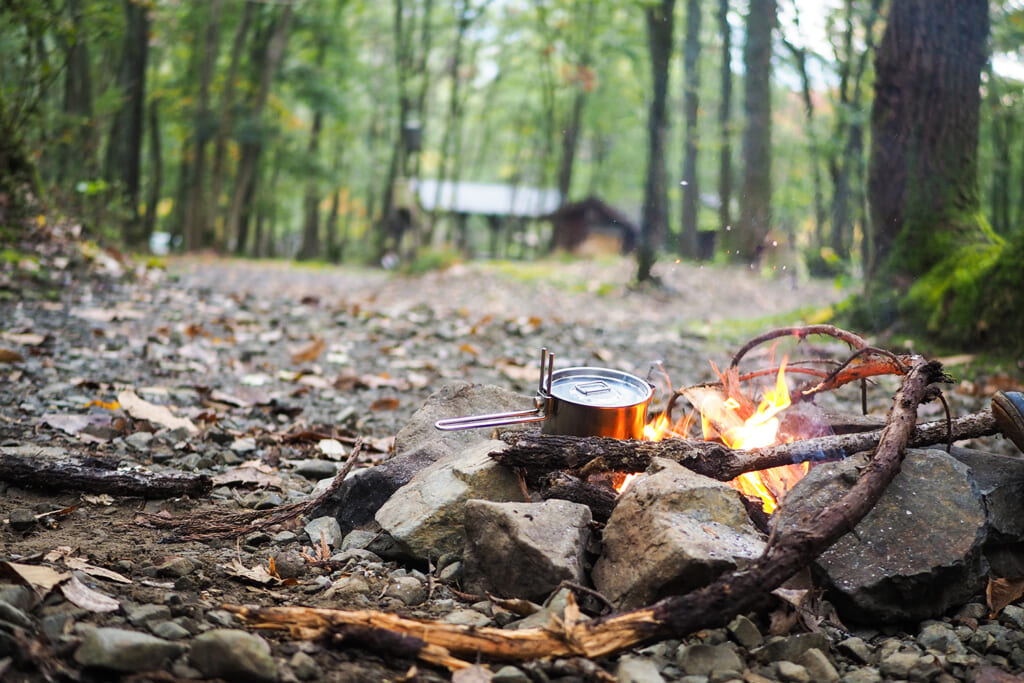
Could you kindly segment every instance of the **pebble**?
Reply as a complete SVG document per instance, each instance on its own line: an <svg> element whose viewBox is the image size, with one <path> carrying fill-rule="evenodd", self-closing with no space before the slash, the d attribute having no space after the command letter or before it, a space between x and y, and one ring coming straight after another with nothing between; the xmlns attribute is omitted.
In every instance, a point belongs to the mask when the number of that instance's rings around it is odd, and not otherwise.
<svg viewBox="0 0 1024 683"><path fill-rule="evenodd" d="M124 438L125 443L134 449L140 451L146 451L150 449L154 437L151 432L141 431L137 431Z"/></svg>
<svg viewBox="0 0 1024 683"><path fill-rule="evenodd" d="M304 652L300 651L294 654L289 660L289 665L298 680L307 681L316 680L322 677L322 668L312 656Z"/></svg>
<svg viewBox="0 0 1024 683"><path fill-rule="evenodd" d="M776 663L776 670L780 680L790 683L811 683L812 679L810 674L804 666L789 661L783 660Z"/></svg>
<svg viewBox="0 0 1024 683"><path fill-rule="evenodd" d="M174 621L164 621L149 626L152 633L157 636L166 640L172 641L183 640L191 635L190 631Z"/></svg>
<svg viewBox="0 0 1024 683"><path fill-rule="evenodd" d="M409 576L403 577L393 577L384 593L384 596L397 599L409 606L418 605L425 601L427 597L427 588L422 581L415 577Z"/></svg>
<svg viewBox="0 0 1024 683"><path fill-rule="evenodd" d="M763 643L764 639L761 633L755 624L747 617L743 615L739 615L727 626L728 630L736 642L748 649L752 649L759 646Z"/></svg>
<svg viewBox="0 0 1024 683"><path fill-rule="evenodd" d="M190 560L186 558L177 556L165 558L165 559L155 566L156 576L164 578L180 578L188 575L195 571L195 564Z"/></svg>
<svg viewBox="0 0 1024 683"><path fill-rule="evenodd" d="M294 471L298 475L310 480L317 481L328 478L333 478L337 473L338 469L338 465L331 461L315 459L306 459L295 464Z"/></svg>
<svg viewBox="0 0 1024 683"><path fill-rule="evenodd" d="M736 672L742 672L745 668L741 659L731 647L724 645L693 644L681 647L676 658L677 664L684 673L694 675L709 675L713 672L725 671Z"/></svg>
<svg viewBox="0 0 1024 683"><path fill-rule="evenodd" d="M615 673L617 683L659 683L665 680L659 671L656 663L649 658L627 655L620 658Z"/></svg>
<svg viewBox="0 0 1024 683"><path fill-rule="evenodd" d="M836 683L839 679L839 674L832 662L824 652L816 648L811 648L804 653L798 663L805 667L811 679L816 683Z"/></svg>
<svg viewBox="0 0 1024 683"><path fill-rule="evenodd" d="M171 611L169 607L165 605L151 604L142 605L125 609L127 619L129 623L135 626L142 626L152 621L167 620L171 618Z"/></svg>
<svg viewBox="0 0 1024 683"><path fill-rule="evenodd" d="M214 678L219 677L231 682L246 683L250 682L269 683L277 680L277 664L272 656L269 644L262 638L246 631L231 629L214 629L201 634L193 639L189 654L190 663L206 677Z"/></svg>
<svg viewBox="0 0 1024 683"><path fill-rule="evenodd" d="M314 548L320 546L322 540L329 546L333 548L340 547L343 537L340 526L336 518L329 516L323 516L311 520L305 525L304 530Z"/></svg>
<svg viewBox="0 0 1024 683"><path fill-rule="evenodd" d="M34 528L37 522L34 511L20 508L12 510L9 514L9 524L12 530L19 533L24 533Z"/></svg>

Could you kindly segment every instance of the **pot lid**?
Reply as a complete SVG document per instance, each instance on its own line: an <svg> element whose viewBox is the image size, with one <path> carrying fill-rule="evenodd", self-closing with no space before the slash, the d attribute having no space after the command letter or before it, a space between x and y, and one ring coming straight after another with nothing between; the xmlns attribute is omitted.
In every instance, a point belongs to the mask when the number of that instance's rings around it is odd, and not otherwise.
<svg viewBox="0 0 1024 683"><path fill-rule="evenodd" d="M574 367L556 371L552 374L550 393L552 397L571 403L604 408L623 408L645 403L651 398L653 391L650 384L636 376L612 369L588 367Z"/></svg>

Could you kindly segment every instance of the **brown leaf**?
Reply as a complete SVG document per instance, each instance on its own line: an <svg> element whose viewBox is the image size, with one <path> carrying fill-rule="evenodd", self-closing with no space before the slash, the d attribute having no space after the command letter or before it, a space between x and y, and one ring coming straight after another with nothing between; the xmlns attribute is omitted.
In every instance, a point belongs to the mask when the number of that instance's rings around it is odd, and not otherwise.
<svg viewBox="0 0 1024 683"><path fill-rule="evenodd" d="M261 565L257 564L251 569L244 566L237 558L233 558L230 565L221 565L225 573L259 585L265 585L271 583L280 583L280 579L273 576Z"/></svg>
<svg viewBox="0 0 1024 683"><path fill-rule="evenodd" d="M997 578L990 578L986 590L987 603L993 617L1003 610L1006 606L1020 598L1024 593L1024 578L1013 579Z"/></svg>
<svg viewBox="0 0 1024 683"><path fill-rule="evenodd" d="M0 576L6 576L14 579L20 583L29 586L35 590L38 595L44 596L55 586L70 577L69 573L57 571L49 567L43 566L22 564L4 561L0 561Z"/></svg>
<svg viewBox="0 0 1024 683"><path fill-rule="evenodd" d="M151 403L139 397L131 390L126 390L119 393L117 399L120 404L132 417L149 421L171 429L183 427L191 434L195 434L200 431L188 418L177 418L168 407Z"/></svg>
<svg viewBox="0 0 1024 683"><path fill-rule="evenodd" d="M0 349L0 363L15 363L24 361L24 357L20 353L7 349Z"/></svg>
<svg viewBox="0 0 1024 683"><path fill-rule="evenodd" d="M395 410L399 407L400 401L396 398L391 397L387 398L382 398L375 401L368 407L372 411L388 411Z"/></svg>
<svg viewBox="0 0 1024 683"><path fill-rule="evenodd" d="M294 364L301 364L315 361L322 353L326 348L326 343L322 337L314 336L311 342L306 346L293 353L290 360Z"/></svg>
<svg viewBox="0 0 1024 683"><path fill-rule="evenodd" d="M476 346L467 342L460 345L459 350L469 354L475 356L479 355L480 351Z"/></svg>

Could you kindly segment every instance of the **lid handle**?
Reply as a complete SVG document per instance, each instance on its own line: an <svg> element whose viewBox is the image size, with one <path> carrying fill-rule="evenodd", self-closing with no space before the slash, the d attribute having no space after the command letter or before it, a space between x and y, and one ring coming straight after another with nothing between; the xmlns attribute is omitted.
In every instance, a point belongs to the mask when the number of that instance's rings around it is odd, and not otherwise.
<svg viewBox="0 0 1024 683"><path fill-rule="evenodd" d="M604 381L599 379L575 385L575 389L586 396L607 392L611 392L611 387Z"/></svg>

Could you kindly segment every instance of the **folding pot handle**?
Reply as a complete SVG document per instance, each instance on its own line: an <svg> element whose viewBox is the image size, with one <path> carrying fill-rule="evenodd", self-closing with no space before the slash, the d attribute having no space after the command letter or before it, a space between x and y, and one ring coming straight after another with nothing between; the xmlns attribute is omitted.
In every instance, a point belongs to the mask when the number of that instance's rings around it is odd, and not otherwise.
<svg viewBox="0 0 1024 683"><path fill-rule="evenodd" d="M436 422L435 427L440 430L449 431L474 428L493 427L514 424L540 421L544 420L546 416L545 406L543 404L534 409L514 412L499 413L443 419Z"/></svg>

